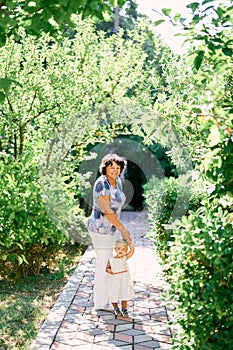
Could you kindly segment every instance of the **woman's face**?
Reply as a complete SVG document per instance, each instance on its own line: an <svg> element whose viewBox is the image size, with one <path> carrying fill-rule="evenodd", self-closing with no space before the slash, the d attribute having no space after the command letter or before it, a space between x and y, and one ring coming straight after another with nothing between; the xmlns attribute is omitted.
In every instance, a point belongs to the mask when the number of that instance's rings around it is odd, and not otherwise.
<svg viewBox="0 0 233 350"><path fill-rule="evenodd" d="M120 165L119 165L115 162L113 160L112 165L110 163L106 168L106 175L108 178L115 179L120 175L121 170Z"/></svg>

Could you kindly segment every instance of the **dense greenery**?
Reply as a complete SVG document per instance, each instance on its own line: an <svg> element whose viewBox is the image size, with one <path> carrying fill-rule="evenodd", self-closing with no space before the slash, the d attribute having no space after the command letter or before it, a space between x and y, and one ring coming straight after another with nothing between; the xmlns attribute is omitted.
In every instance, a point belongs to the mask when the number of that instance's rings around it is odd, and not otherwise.
<svg viewBox="0 0 233 350"><path fill-rule="evenodd" d="M173 225L178 221L186 214L188 210L196 210L199 206L205 192L203 188L197 188L197 183L194 184L192 177L192 172L187 173L179 176L178 178L173 176L169 177L160 178L153 176L150 180L144 187L144 196L149 213L150 230L151 235L155 242L156 250L159 254L165 265L170 254L170 251L174 244Z"/></svg>
<svg viewBox="0 0 233 350"><path fill-rule="evenodd" d="M111 144L112 140L120 136L133 135L139 137L148 148L160 144L164 147L173 167L168 179L152 177L146 188L145 196L151 223L151 232L161 256L165 259L167 275L172 287L171 298L176 301L176 321L181 325L181 332L175 337L178 350L206 350L232 349L232 314L233 284L232 275L233 187L232 164L233 160L232 57L233 48L232 17L232 1L216 6L213 0L205 0L200 4L196 2L190 4L191 19L185 21L177 13L173 18L168 8L162 12L173 21L183 25L187 39L191 44L188 55L183 58L179 57L163 47L158 39L153 39L152 50L148 50L148 25L139 19L137 28L128 32L121 30L118 35L110 35L98 30L92 21L74 17L74 28L55 38L45 33L38 38L31 36L22 28L17 29L18 42L12 36L1 49L0 73L4 78L0 83L1 116L0 120L1 140L1 189L0 202L3 209L0 216L1 251L0 256L2 271L17 269L18 273L38 272L43 265L47 265L62 243L70 238L88 243L85 229L86 217L80 203L88 189L88 181L92 175L93 169L85 173L78 172L86 153L91 160L98 156L91 149L97 144ZM41 252L42 260L37 262L32 252ZM137 153L127 148L131 155Z"/></svg>
<svg viewBox="0 0 233 350"><path fill-rule="evenodd" d="M184 79L180 73L176 73L180 78L175 91L161 108L168 118L172 110L172 119L181 140L188 150L194 167L195 167L193 189L202 187L200 200L198 209L191 206L181 221L175 222L171 220L170 225L165 225L171 212L167 208L174 207L174 197L179 191L172 185L172 191L169 190L172 179L161 183L157 180L149 185L146 195L152 221L152 235L155 229L155 244L164 254L166 258L166 268L172 288L171 299L177 301L175 316L176 322L180 324L181 330L176 338L176 349L232 349L232 329L233 315L232 311L233 289L232 268L233 270L232 249L233 215L233 179L231 170L233 158L232 59L232 15L233 7L220 4L216 8L214 1L203 1L200 5L196 2L189 5L193 16L188 20L180 19L185 31L187 38L193 45L187 58L186 65L192 64L192 68ZM161 200L153 209L153 198ZM163 197L159 197L157 188L162 188ZM157 213L158 209L162 211L162 221ZM173 195L163 199L167 192ZM180 20L177 14L173 20ZM170 110L166 109L166 104L170 106ZM169 14L167 9L164 13Z"/></svg>
<svg viewBox="0 0 233 350"><path fill-rule="evenodd" d="M40 0L31 1L27 0L20 1L12 0L3 0L0 4L0 44L5 44L7 36L13 35L18 39L18 34L17 30L21 25L25 28L28 34L32 34L40 36L41 32L54 33L65 28L63 26L73 26L72 17L73 14L81 14L83 18L92 16L101 19L110 20L113 7L117 5L122 6L125 2L125 0L107 0L103 1L93 0L79 0L75 1L69 0L46 0L48 1Z"/></svg>
<svg viewBox="0 0 233 350"><path fill-rule="evenodd" d="M20 42L16 42L11 37L1 51L0 73L6 77L0 96L2 102L0 123L1 133L0 147L1 153L1 202L2 210L0 218L1 232L1 252L0 257L1 265L15 271L15 264L20 265L17 269L25 273L39 271L43 263L49 264L51 256L59 249L61 243L69 238L88 244L85 213L80 207L79 201L88 186L87 182L89 174L81 174L77 171L89 145L108 141L122 133L133 133L126 117L119 109L118 105L122 106L132 103L142 106L150 103L150 85L144 87L150 73L144 67L146 55L143 49L144 42L147 37L147 24L142 21L137 30L131 31L127 40L123 39L123 31L117 36L106 37L102 31L96 34L93 22L76 17L75 23L78 34L71 40L68 35L57 40L45 34L38 38L27 35L22 27L19 31ZM160 56L161 46L159 40L154 39ZM35 252L40 253L41 261L35 259ZM128 112L134 119L134 110Z"/></svg>

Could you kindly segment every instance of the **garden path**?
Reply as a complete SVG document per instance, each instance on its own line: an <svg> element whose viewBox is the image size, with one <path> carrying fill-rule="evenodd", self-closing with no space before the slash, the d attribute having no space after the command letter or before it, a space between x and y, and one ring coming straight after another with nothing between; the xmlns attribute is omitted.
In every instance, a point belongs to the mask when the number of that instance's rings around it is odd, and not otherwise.
<svg viewBox="0 0 233 350"><path fill-rule="evenodd" d="M169 288L163 277L162 271L159 260L154 251L153 242L146 235L148 228L147 212L122 212L122 220L131 233L135 247L135 254L129 259L129 263L132 277L134 279L135 299L128 303L130 318L115 317L112 311L95 311L93 307L93 283L95 264L95 253L91 244L87 249L73 274L70 278L41 328L37 337L31 346L31 350L110 350L118 348L125 350L166 350L172 348L171 340L172 336L169 322L171 315L168 305L163 295Z"/></svg>

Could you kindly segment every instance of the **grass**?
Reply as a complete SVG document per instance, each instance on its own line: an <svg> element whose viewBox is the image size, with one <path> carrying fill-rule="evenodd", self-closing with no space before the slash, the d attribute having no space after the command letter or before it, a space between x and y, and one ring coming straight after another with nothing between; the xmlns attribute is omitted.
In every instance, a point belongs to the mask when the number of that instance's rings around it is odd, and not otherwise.
<svg viewBox="0 0 233 350"><path fill-rule="evenodd" d="M13 278L8 278L0 281L0 350L29 350L30 345L37 334L42 324L46 318L51 308L60 294L69 277L74 271L80 259L84 252L86 247L74 244L70 244L63 247L59 252L56 265L50 271L46 271L41 275L24 277L17 280Z"/></svg>

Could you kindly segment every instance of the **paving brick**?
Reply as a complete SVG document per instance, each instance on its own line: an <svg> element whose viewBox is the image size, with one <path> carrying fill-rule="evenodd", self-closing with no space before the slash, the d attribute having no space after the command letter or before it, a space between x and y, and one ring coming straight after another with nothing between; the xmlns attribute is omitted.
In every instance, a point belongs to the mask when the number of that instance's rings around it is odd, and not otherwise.
<svg viewBox="0 0 233 350"><path fill-rule="evenodd" d="M146 333L151 334L161 334L169 336L171 335L169 329L165 324L161 323L156 324L152 325L149 326L145 325L142 326Z"/></svg>
<svg viewBox="0 0 233 350"><path fill-rule="evenodd" d="M134 325L132 324L134 323L128 323L124 324L116 325L116 329L115 330L116 332L120 332L126 330L132 329Z"/></svg>
<svg viewBox="0 0 233 350"><path fill-rule="evenodd" d="M159 342L155 341L152 340L152 341L143 342L139 344L139 345L143 346L147 348L157 348L161 347L161 344Z"/></svg>
<svg viewBox="0 0 233 350"><path fill-rule="evenodd" d="M92 350L106 350L104 349L110 350L114 350L119 349L119 348L120 346L120 350L121 349L125 349L126 348L121 345L119 346L119 345L119 341L117 346L109 342L100 342L102 343L93 344ZM80 350L82 350L81 348Z"/></svg>
<svg viewBox="0 0 233 350"><path fill-rule="evenodd" d="M167 317L165 316L158 315L154 314L152 314L150 318L155 321L166 322L168 321Z"/></svg>
<svg viewBox="0 0 233 350"><path fill-rule="evenodd" d="M94 335L91 334L87 332L80 332L82 331L76 333L76 339L83 340L87 342L93 343L94 339Z"/></svg>
<svg viewBox="0 0 233 350"><path fill-rule="evenodd" d="M72 323L78 324L82 323L82 317L81 317L82 315L80 314L75 313L71 314L67 314L64 319L64 321L66 321Z"/></svg>
<svg viewBox="0 0 233 350"><path fill-rule="evenodd" d="M137 345L134 345L134 350L149 350L148 347L143 346L139 345L135 344ZM160 349L162 348L158 348L158 350Z"/></svg>
<svg viewBox="0 0 233 350"><path fill-rule="evenodd" d="M76 297L85 298L86 298L86 299L90 297L91 293L87 293L78 291L75 295Z"/></svg>
<svg viewBox="0 0 233 350"><path fill-rule="evenodd" d="M102 323L98 323L98 328L104 330L113 332L115 328L115 327L119 327L118 326L114 326L113 324Z"/></svg>
<svg viewBox="0 0 233 350"><path fill-rule="evenodd" d="M171 343L171 337L166 335L158 334L156 334L152 336L154 340L161 342L168 343L172 344Z"/></svg>
<svg viewBox="0 0 233 350"><path fill-rule="evenodd" d="M85 343L87 344L81 344L76 346L72 346L72 350L91 350L93 349L93 345L91 344Z"/></svg>
<svg viewBox="0 0 233 350"><path fill-rule="evenodd" d="M123 341L127 343L133 343L133 336L122 333L116 333L114 339L117 340Z"/></svg>
<svg viewBox="0 0 233 350"><path fill-rule="evenodd" d="M132 330L126 330L121 332L121 334L125 334L133 336L136 336L141 335L145 333L146 332L134 329L130 329Z"/></svg>
<svg viewBox="0 0 233 350"><path fill-rule="evenodd" d="M62 328L68 329L73 331L77 331L78 327L78 326L77 324L65 321L63 321L61 325L61 329Z"/></svg>
<svg viewBox="0 0 233 350"><path fill-rule="evenodd" d="M134 336L134 341L136 344L139 343L152 340L153 338L150 336L144 333L145 334L142 334Z"/></svg>
<svg viewBox="0 0 233 350"><path fill-rule="evenodd" d="M116 347L120 347L120 348L124 346L128 346L129 344L125 342L113 339L114 340L112 340L108 342ZM104 346L104 343L101 344ZM103 348L104 350L104 347Z"/></svg>
<svg viewBox="0 0 233 350"><path fill-rule="evenodd" d="M56 342L52 345L51 350L72 350L72 346L66 345L62 343Z"/></svg>
<svg viewBox="0 0 233 350"><path fill-rule="evenodd" d="M70 310L73 310L77 312L83 313L85 311L85 307L78 305L72 304L70 308Z"/></svg>
<svg viewBox="0 0 233 350"><path fill-rule="evenodd" d="M43 329L38 335L36 339L33 342L30 348L30 349L35 350L39 350L43 347L47 346L49 347L52 343L53 341L57 330L55 329Z"/></svg>
<svg viewBox="0 0 233 350"><path fill-rule="evenodd" d="M91 330L96 328L96 324L93 322L86 322L88 323L80 324L79 327L79 331L86 331Z"/></svg>
<svg viewBox="0 0 233 350"><path fill-rule="evenodd" d="M57 335L55 339L55 342L62 343L66 345L73 346L71 345L75 345L76 341L75 340L75 333L69 333L71 334L65 333L61 333L57 334Z"/></svg>

